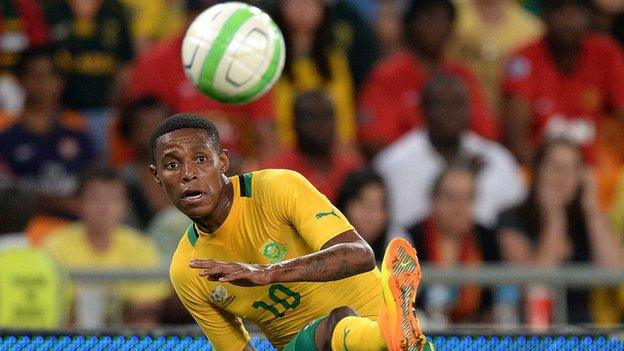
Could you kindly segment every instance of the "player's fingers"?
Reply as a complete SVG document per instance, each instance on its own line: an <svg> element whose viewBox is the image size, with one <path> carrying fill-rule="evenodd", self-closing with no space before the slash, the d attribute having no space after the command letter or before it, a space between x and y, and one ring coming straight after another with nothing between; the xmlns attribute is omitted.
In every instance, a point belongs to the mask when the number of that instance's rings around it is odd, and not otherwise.
<svg viewBox="0 0 624 351"><path fill-rule="evenodd" d="M200 259L194 259L190 261L189 262L189 266L192 268L207 268L205 269L216 267L214 266L219 266L223 264L223 262L221 262L209 259L204 260Z"/></svg>
<svg viewBox="0 0 624 351"><path fill-rule="evenodd" d="M244 278L244 274L248 272L245 270L240 270L238 271L226 274L219 278L219 281L224 282L229 282L237 280Z"/></svg>

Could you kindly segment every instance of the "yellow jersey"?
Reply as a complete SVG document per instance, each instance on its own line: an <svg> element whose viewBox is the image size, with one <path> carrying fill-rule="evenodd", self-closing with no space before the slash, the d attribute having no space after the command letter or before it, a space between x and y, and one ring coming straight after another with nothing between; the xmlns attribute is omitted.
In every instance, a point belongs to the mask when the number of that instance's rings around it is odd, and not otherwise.
<svg viewBox="0 0 624 351"><path fill-rule="evenodd" d="M281 350L306 324L317 318L328 315L332 309L342 306L350 306L362 316L376 320L382 302L379 269L340 280L329 282L310 282L278 283L267 286L243 287L227 283L214 282L199 276L199 270L189 268L189 262L193 259L211 259L223 261L268 264L298 257L318 251L326 242L340 234L353 228L343 214L336 208L300 174L290 170L263 170L230 178L234 189L233 203L230 212L222 225L214 233L202 233L195 225L191 225L181 239L172 261L170 274L173 285L180 298L217 350L241 350L250 338L242 325L241 318L255 323L264 333L274 346Z"/></svg>

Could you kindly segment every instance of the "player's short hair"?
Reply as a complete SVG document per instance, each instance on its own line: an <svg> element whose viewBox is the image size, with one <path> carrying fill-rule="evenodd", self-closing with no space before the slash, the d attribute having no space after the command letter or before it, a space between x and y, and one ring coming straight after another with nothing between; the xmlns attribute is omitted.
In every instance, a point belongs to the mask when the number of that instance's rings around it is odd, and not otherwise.
<svg viewBox="0 0 624 351"><path fill-rule="evenodd" d="M156 146L158 138L164 135L177 130L189 128L203 130L207 133L211 145L218 154L222 151L219 134L215 125L210 121L208 119L201 116L189 113L179 113L166 118L157 125L152 133L150 141L150 145L152 153L152 161L156 164Z"/></svg>
<svg viewBox="0 0 624 351"><path fill-rule="evenodd" d="M76 192L78 196L83 195L86 188L90 183L99 181L102 182L116 182L122 184L125 188L125 183L123 179L119 173L115 168L109 166L97 165L93 165L83 171L80 175L79 181L79 185Z"/></svg>

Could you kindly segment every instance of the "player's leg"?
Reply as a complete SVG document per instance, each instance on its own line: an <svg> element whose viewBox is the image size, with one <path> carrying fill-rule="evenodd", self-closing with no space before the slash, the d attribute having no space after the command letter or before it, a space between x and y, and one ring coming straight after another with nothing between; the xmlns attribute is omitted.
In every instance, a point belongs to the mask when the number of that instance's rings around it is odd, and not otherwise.
<svg viewBox="0 0 624 351"><path fill-rule="evenodd" d="M377 323L367 318L360 317L354 310L349 307L344 306L332 310L326 319L318 326L316 334L316 343L318 351L344 350L374 351L381 350L385 350L385 342L379 328Z"/></svg>
<svg viewBox="0 0 624 351"><path fill-rule="evenodd" d="M421 276L420 268L415 250L405 239L393 239L386 249L381 269L383 303L377 323L361 318L351 317L345 318L337 324L336 329L333 334L332 346L334 350L371 350L412 351L433 350L433 346L422 333L413 306ZM366 330L363 336L366 340L348 339L343 338L345 328ZM376 339L379 334L383 335L384 348L373 348L368 346L374 344L372 338ZM376 335L373 327L377 328L377 335Z"/></svg>
<svg viewBox="0 0 624 351"><path fill-rule="evenodd" d="M355 313L344 316L343 313L337 314L335 319L339 319L333 328L328 318L324 337L331 337L331 350L372 351L378 350L403 351L425 351L434 350L433 346L422 333L413 307L421 275L415 249L406 241L402 239L393 239L387 248L382 265L382 287L384 302L380 312L379 323L363 317L358 317ZM326 345L321 342L316 345Z"/></svg>

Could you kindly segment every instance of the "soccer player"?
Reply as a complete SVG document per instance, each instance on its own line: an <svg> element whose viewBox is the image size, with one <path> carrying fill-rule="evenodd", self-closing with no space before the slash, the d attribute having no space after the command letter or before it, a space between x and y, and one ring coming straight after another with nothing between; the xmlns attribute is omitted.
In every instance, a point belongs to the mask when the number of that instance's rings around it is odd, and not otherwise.
<svg viewBox="0 0 624 351"><path fill-rule="evenodd" d="M380 271L376 268L373 252L340 211L336 208L301 175L290 170L264 170L228 178L224 175L229 165L228 151L221 147L218 133L214 125L205 118L189 114L177 114L162 121L152 133L151 144L154 159L150 168L155 180L162 186L174 205L194 221L184 234L174 255L170 270L171 280L177 293L217 350L254 350L249 337L240 320L245 319L257 324L275 347L286 350L429 350L433 348L422 333L412 308L421 276L415 250L405 240L395 240L389 245Z"/></svg>

